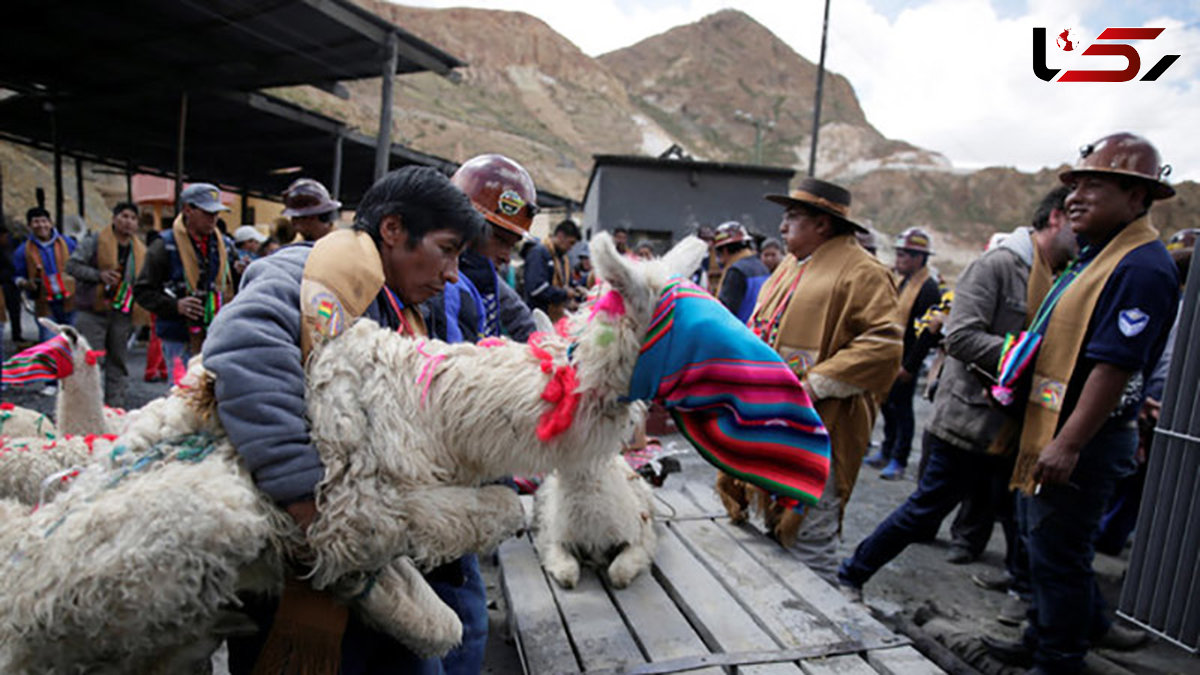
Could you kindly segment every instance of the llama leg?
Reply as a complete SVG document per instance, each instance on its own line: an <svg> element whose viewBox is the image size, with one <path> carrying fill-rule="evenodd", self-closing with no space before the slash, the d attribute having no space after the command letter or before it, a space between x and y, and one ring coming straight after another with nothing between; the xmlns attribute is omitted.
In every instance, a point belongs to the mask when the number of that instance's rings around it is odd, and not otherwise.
<svg viewBox="0 0 1200 675"><path fill-rule="evenodd" d="M654 529L653 514L653 496L649 485L625 466L620 466L625 476L618 474L615 478L624 482L620 487L631 492L631 501L639 505L636 514L637 522L633 529L638 534L613 560L607 570L609 581L617 588L625 588L639 574L650 569L657 544L657 536ZM629 527L623 527L622 531L629 531Z"/></svg>
<svg viewBox="0 0 1200 675"><path fill-rule="evenodd" d="M379 572L373 585L363 597L357 600L357 607L363 619L373 626L392 636L422 658L442 656L461 643L463 629L461 621L453 609L440 599L408 557L399 557Z"/></svg>
<svg viewBox="0 0 1200 675"><path fill-rule="evenodd" d="M741 481L723 472L718 472L715 489L733 523L738 524L746 521L749 515L749 500L746 493L745 484Z"/></svg>
<svg viewBox="0 0 1200 675"><path fill-rule="evenodd" d="M566 515L563 511L562 477L557 471L546 477L535 496L535 523L534 544L544 569L561 587L571 589L577 584L580 572L580 567L578 561L565 545L565 537L569 534L563 530Z"/></svg>

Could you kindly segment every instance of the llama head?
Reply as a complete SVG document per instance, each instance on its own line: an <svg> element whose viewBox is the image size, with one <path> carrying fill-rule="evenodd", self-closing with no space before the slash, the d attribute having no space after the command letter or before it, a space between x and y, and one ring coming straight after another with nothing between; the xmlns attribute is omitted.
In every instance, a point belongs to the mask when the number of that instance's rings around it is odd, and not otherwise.
<svg viewBox="0 0 1200 675"><path fill-rule="evenodd" d="M570 318L569 328L578 337L577 366L581 391L592 390L605 400L615 400L627 394L634 366L640 353L642 339L649 326L655 308L661 295L673 276L688 275L695 270L708 249L707 244L695 236L686 238L660 259L645 261L630 260L618 252L609 233L600 233L592 238L589 246L596 275L603 283L590 302Z"/></svg>
<svg viewBox="0 0 1200 675"><path fill-rule="evenodd" d="M105 352L93 350L87 339L73 326L57 323L46 317L39 317L38 322L46 329L63 337L66 341L74 368L73 372L77 373L86 368L97 369L98 360Z"/></svg>

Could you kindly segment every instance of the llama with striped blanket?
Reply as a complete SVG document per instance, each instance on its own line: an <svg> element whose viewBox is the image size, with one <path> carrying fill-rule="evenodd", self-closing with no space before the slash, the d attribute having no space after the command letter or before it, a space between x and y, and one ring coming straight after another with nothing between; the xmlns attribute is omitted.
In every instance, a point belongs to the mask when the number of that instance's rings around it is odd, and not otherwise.
<svg viewBox="0 0 1200 675"><path fill-rule="evenodd" d="M303 537L283 511L262 496L212 416L211 383L201 380L143 412L106 459L88 465L60 496L31 513L10 513L0 540L0 631L0 672L73 672L105 666L118 672L151 672L151 663L171 663L221 632L240 589L279 589L287 552L306 561L311 585L341 597L364 619L421 654L442 654L460 642L463 629L455 613L434 594L420 573L470 552L487 551L523 525L520 503L511 489L490 483L499 476L570 470L611 461L633 426L636 397L664 399L708 458L749 478L800 491L822 476L779 477L772 462L819 469L820 439L800 388L780 389L781 401L756 400L745 389L728 395L715 390L725 369L707 369L697 378L685 377L708 357L688 334L688 314L716 301L690 295L690 288L667 294L673 272L692 270L707 247L697 239L682 242L661 261L636 264L622 259L606 234L591 242L597 271L612 289L550 334L531 339L530 345L495 339L472 345L408 338L361 320L337 338L316 347L307 365L309 420L326 472L316 492L318 515ZM718 352L756 359L739 347L758 341L743 329L707 332ZM639 379L643 356L652 352L680 370L654 368ZM630 558L633 575L649 564L653 550ZM646 521L642 511L610 509ZM633 548L646 542L619 540L611 543ZM564 492L566 501L588 496Z"/></svg>

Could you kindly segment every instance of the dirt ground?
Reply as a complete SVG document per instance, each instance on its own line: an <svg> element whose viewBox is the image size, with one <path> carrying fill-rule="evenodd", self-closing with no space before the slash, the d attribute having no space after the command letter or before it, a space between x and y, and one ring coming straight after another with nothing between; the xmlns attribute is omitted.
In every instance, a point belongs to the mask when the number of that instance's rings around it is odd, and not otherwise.
<svg viewBox="0 0 1200 675"><path fill-rule="evenodd" d="M911 618L919 609L927 616L931 610L961 631L1017 638L1017 631L994 620L1004 598L1003 594L982 590L971 581L972 574L1002 569L1004 542L998 526L982 560L962 566L944 562L949 544L948 518L935 542L911 546L870 581L865 588L865 602L882 617L899 615ZM916 488L913 470L903 481L891 482L880 480L877 471L864 467L846 514L840 552L847 557L862 539ZM491 626L484 673L507 674L520 672L520 659L506 633L503 600L495 564L490 556L481 557L488 589ZM1152 675L1200 672L1200 660L1166 641L1154 640L1147 646L1130 653L1103 652L1104 657L1133 673ZM711 485L716 471L687 446L681 436L664 437L665 448L679 450L684 473L668 478L668 486L683 479ZM165 383L146 383L142 379L145 357L145 344L138 344L130 355L131 372L128 392L130 407L136 407L166 392ZM1118 558L1097 554L1095 568L1110 606L1115 606L1128 557L1129 548ZM0 395L0 399L52 414L55 398L40 393L41 387L6 388ZM921 428L930 408L927 402L917 402L917 439L910 463L914 468L919 462ZM27 315L24 324L24 338L36 337L35 325ZM214 673L227 673L220 652L214 662ZM15 353L5 325L4 355ZM881 426L875 430L877 439L881 434Z"/></svg>

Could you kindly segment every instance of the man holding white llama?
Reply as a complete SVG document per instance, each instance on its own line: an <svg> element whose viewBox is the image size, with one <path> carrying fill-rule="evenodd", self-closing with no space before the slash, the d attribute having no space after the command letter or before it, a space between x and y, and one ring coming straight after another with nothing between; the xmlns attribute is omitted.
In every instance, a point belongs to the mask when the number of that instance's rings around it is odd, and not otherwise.
<svg viewBox="0 0 1200 675"><path fill-rule="evenodd" d="M204 365L216 375L217 410L222 425L250 469L257 486L305 528L317 518L315 491L325 472L311 440L306 419L304 360L314 344L336 336L361 316L408 335L426 335L425 325L416 307L458 278L458 258L464 247L483 232L484 222L464 194L433 168L407 167L386 175L367 192L358 208L353 230L334 231L316 243L290 247L248 266L239 295L215 320L204 348ZM279 604L258 602L246 606L263 630L255 637L230 642L230 672L250 673L257 661L275 662L280 650L290 650L292 661L339 663L342 675L402 672L468 672L479 669L486 632L486 607L458 607L452 599L442 598L458 612L470 643L446 657L459 661L422 660L390 638L367 627L327 595L314 592L302 581L290 581ZM431 572L427 579L459 587L481 582L455 561ZM481 613L483 630L472 635L468 627L480 625Z"/></svg>

